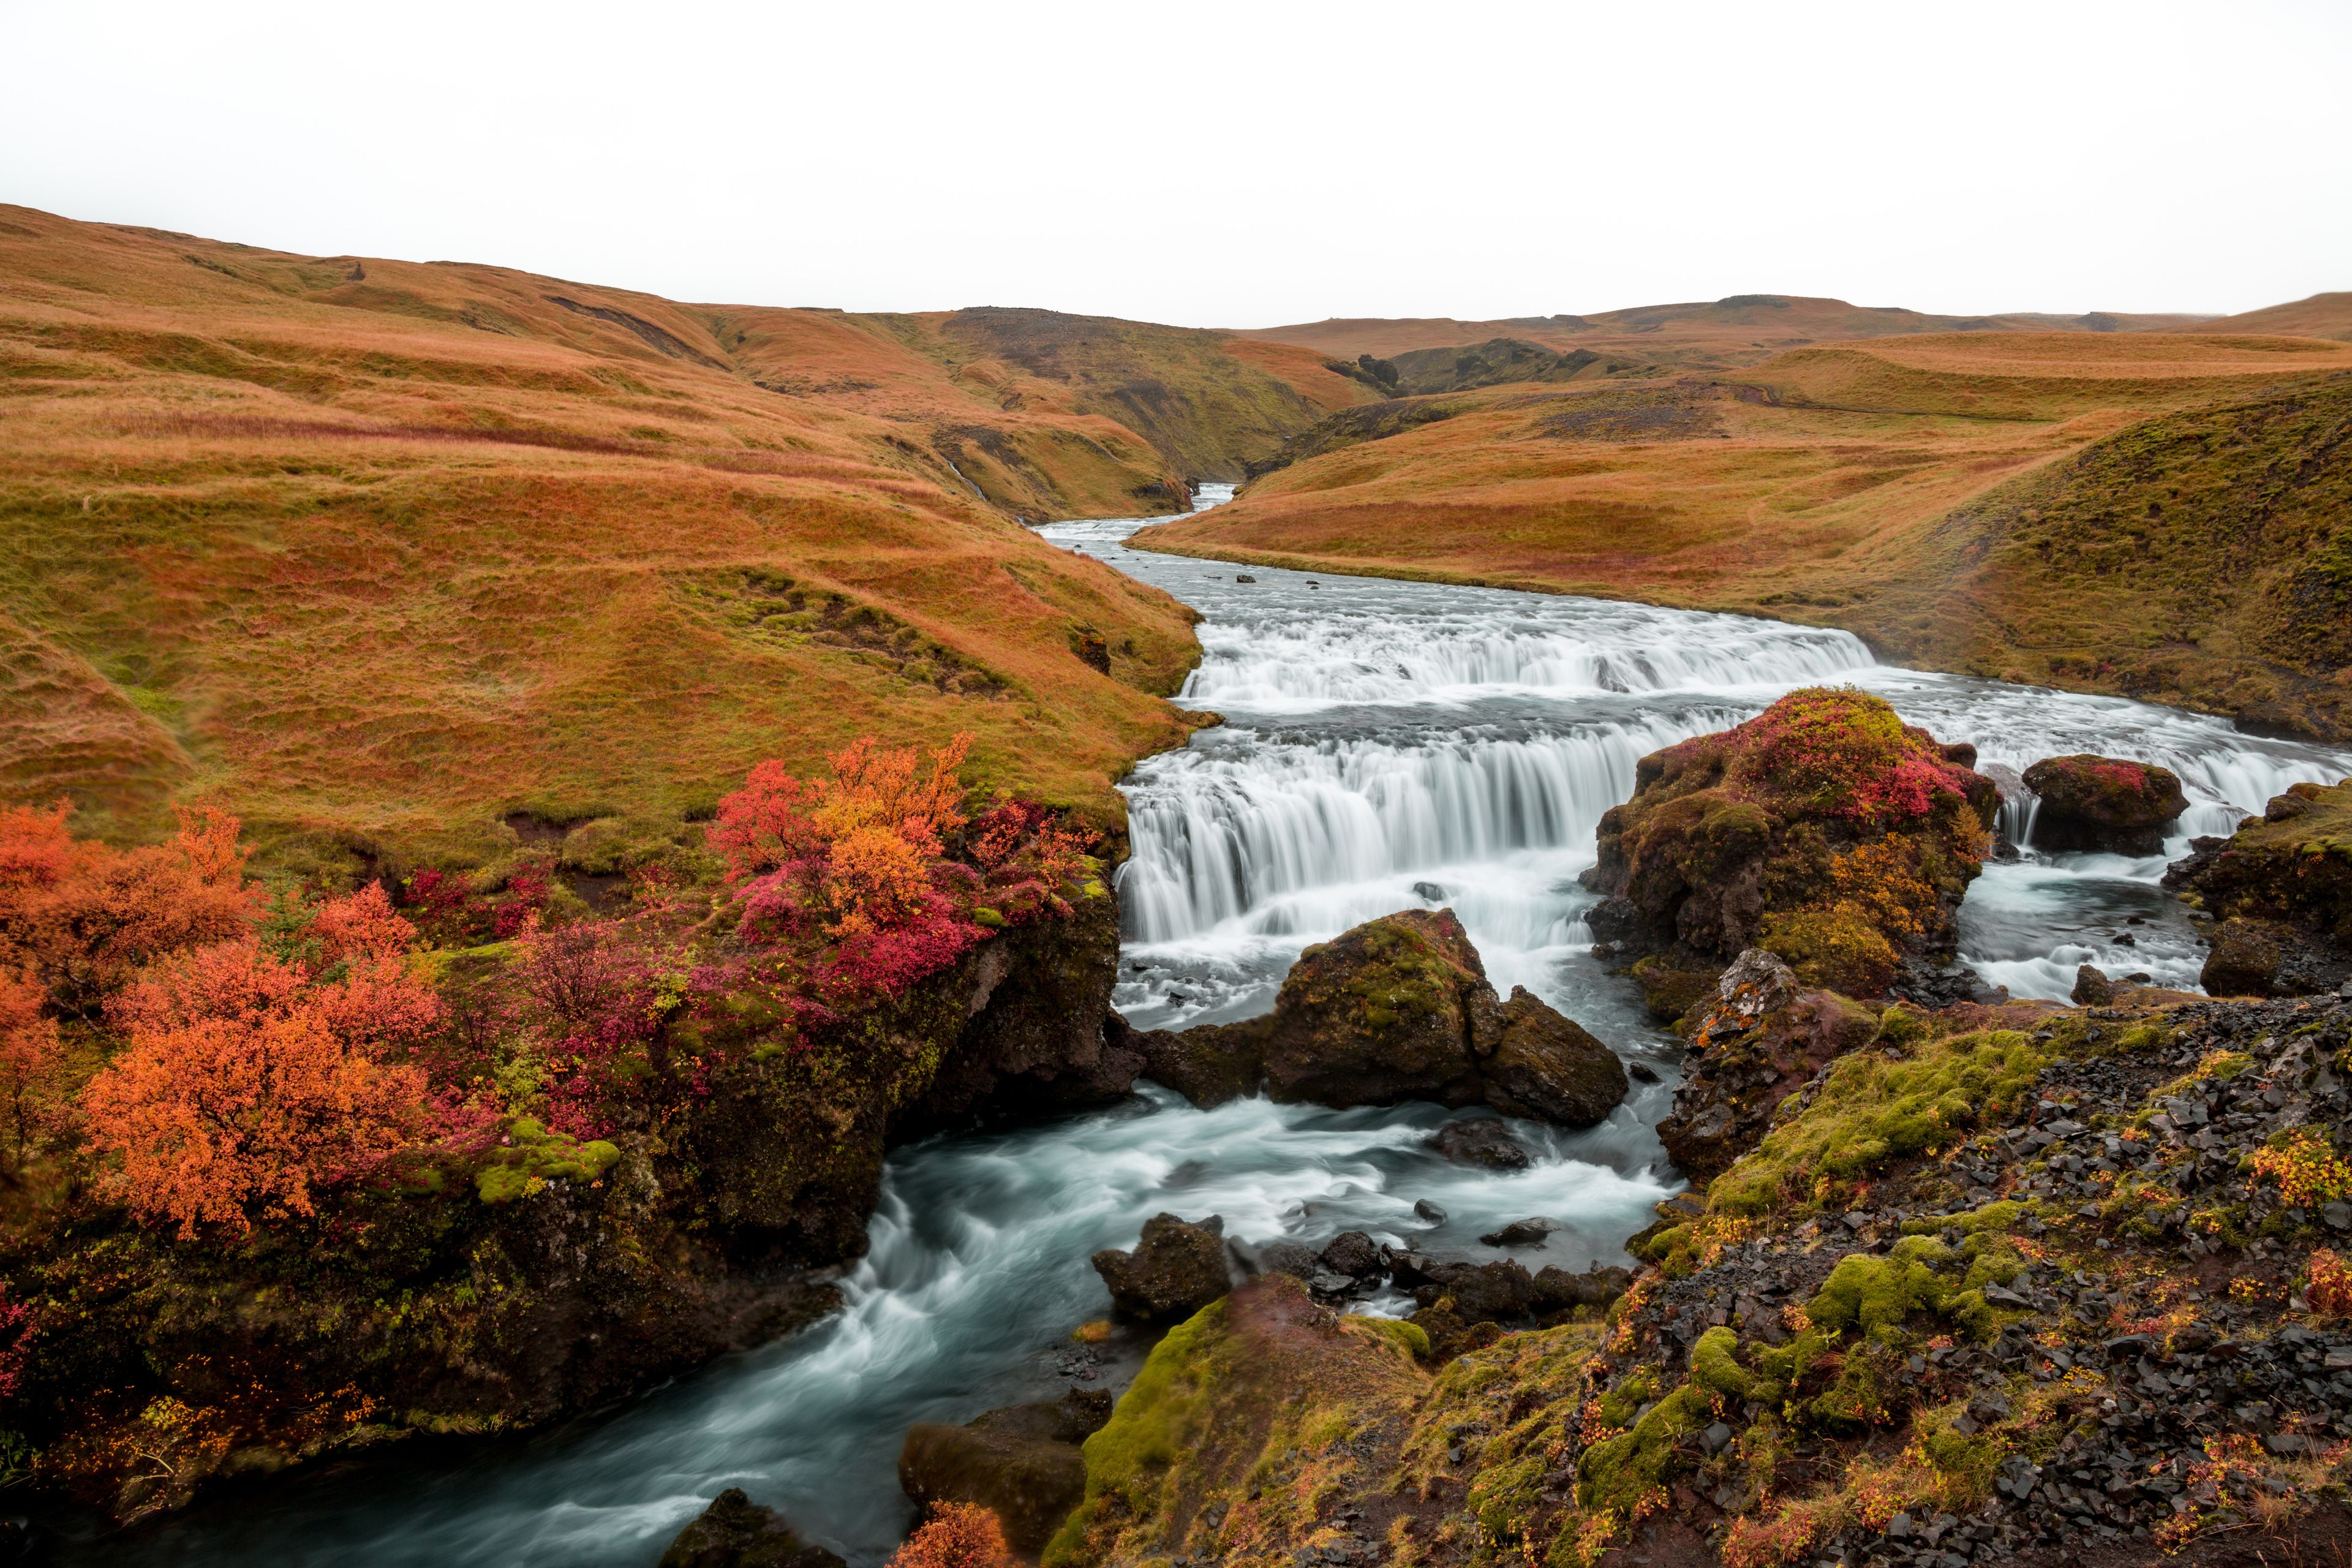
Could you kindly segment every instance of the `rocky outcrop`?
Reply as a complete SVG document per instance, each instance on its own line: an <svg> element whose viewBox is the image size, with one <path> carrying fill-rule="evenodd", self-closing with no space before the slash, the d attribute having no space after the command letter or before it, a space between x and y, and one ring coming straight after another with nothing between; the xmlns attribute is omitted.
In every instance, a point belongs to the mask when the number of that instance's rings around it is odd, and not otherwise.
<svg viewBox="0 0 2352 1568"><path fill-rule="evenodd" d="M702 1514L684 1528L671 1542L660 1559L658 1568L846 1568L842 1558L826 1549L803 1542L773 1509L752 1504L741 1489L730 1488L720 1493Z"/></svg>
<svg viewBox="0 0 2352 1568"><path fill-rule="evenodd" d="M1107 1249L1095 1253L1090 1260L1110 1292L1115 1308L1122 1316L1144 1321L1171 1321L1185 1318L1225 1294L1233 1286L1220 1217L1213 1216L1196 1225L1163 1212L1145 1223L1137 1247L1131 1251Z"/></svg>
<svg viewBox="0 0 2352 1568"><path fill-rule="evenodd" d="M2149 856L2162 851L2165 827L2179 817L2189 804L2177 775L2159 766L2090 754L2074 754L2040 760L2025 769L2021 783L2036 798L2030 839L2034 847L2055 850L2095 850Z"/></svg>
<svg viewBox="0 0 2352 1568"><path fill-rule="evenodd" d="M1723 971L1714 1005L1690 1031L1691 1053L1671 1112L1658 1126L1659 1138L1678 1168L1694 1183L1702 1184L1762 1140L1780 1102L1844 1053L1871 1041L1881 1030L1879 1017L1835 993L1804 987L1790 967L1770 952L1751 948Z"/></svg>
<svg viewBox="0 0 2352 1568"><path fill-rule="evenodd" d="M1009 1544L1024 1554L1039 1552L1084 1495L1085 1467L1078 1445L1110 1420L1113 1400L1108 1390L1072 1390L1059 1401L1023 1405L990 1411L964 1426L920 1424L910 1429L897 1464L902 1489L919 1505L961 1501L987 1508L998 1516Z"/></svg>
<svg viewBox="0 0 2352 1568"><path fill-rule="evenodd" d="M1885 702L1858 691L1813 689L1790 694L1750 722L1656 752L1638 763L1633 797L1604 815L1598 829L1598 860L1582 879L1604 901L1587 917L1606 955L1633 962L1654 1013L1677 1018L1706 998L1706 981L1744 949L1765 946L1793 966L1806 984L1859 995L1884 995L1897 982L1905 957L1948 958L1955 944L1957 908L1988 847L2000 797L1992 781L1973 771L1973 747L1938 744L1926 731L1905 725Z"/></svg>
<svg viewBox="0 0 2352 1568"><path fill-rule="evenodd" d="M1524 1170L1529 1165L1529 1156L1501 1121L1490 1118L1449 1121L1425 1141L1425 1145L1454 1163L1475 1165L1495 1170Z"/></svg>
<svg viewBox="0 0 2352 1568"><path fill-rule="evenodd" d="M1842 1058L1785 1112L1773 1140L1685 1203L1631 1280L1391 1256L1421 1308L1405 1324L1340 1316L1288 1279L1257 1280L1169 1336L1092 1455L1087 1499L1052 1549L1057 1568L1157 1561L1370 1563L1426 1542L1436 1562L1460 1561L1466 1509L1480 1560L1545 1563L2019 1564L2021 1568L2292 1561L2348 1539L2339 1440L2352 1412L2352 1212L2343 1130L2352 1094L2334 1065L2352 1044L2352 999L2226 1003L2167 998L2158 1005L2059 1010L1972 1029L1941 1018Z"/></svg>
<svg viewBox="0 0 2352 1568"><path fill-rule="evenodd" d="M2270 802L2261 821L2250 820L2228 839L2199 838L2189 857L2168 868L2164 882L2217 921L2200 984L2215 995L2284 996L2324 994L2352 981L2352 780L2329 787L2300 783Z"/></svg>
<svg viewBox="0 0 2352 1568"><path fill-rule="evenodd" d="M1133 1035L1148 1075L1209 1106L1263 1087L1273 1100L1344 1107L1425 1100L1454 1107L1485 1103L1507 1113L1577 1128L1597 1124L1629 1089L1623 1067L1605 1045L1520 987L1507 1002L1498 1000L1475 948L1451 910L1402 911L1359 926L1334 941L1307 948L1286 979L1271 1014L1243 1023Z"/></svg>
<svg viewBox="0 0 2352 1568"><path fill-rule="evenodd" d="M962 1117L1125 1091L1124 1068L1103 1035L1118 937L1111 899L1073 900L1073 916L1007 930L951 969L851 1018L802 1029L787 1049L761 1050L757 1037L719 1042L728 1065L656 1136L615 1129L616 1160L592 1179L551 1171L492 1202L463 1178L423 1191L391 1183L351 1184L322 1204L319 1226L339 1239L324 1247L271 1229L190 1242L105 1215L53 1231L19 1227L0 1237L13 1298L79 1302L44 1316L38 1347L10 1405L6 1423L49 1456L45 1480L122 1520L177 1506L225 1471L265 1471L432 1431L521 1430L628 1397L727 1352L767 1342L816 1319L838 1303L829 1270L860 1254L891 1141ZM142 1418L148 1408L185 1408L186 1419L160 1429Z"/></svg>

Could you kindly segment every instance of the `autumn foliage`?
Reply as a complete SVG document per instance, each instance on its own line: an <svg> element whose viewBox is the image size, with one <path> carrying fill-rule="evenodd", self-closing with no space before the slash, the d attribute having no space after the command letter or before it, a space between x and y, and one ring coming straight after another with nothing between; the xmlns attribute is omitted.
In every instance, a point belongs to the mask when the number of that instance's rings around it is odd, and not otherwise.
<svg viewBox="0 0 2352 1568"><path fill-rule="evenodd" d="M0 973L0 1114L5 1114L8 1141L5 1168L13 1170L22 1163L30 1130L35 1098L44 1079L54 1070L59 1055L57 1024L43 1012L43 994L28 976Z"/></svg>
<svg viewBox="0 0 2352 1568"><path fill-rule="evenodd" d="M208 1222L243 1232L254 1219L311 1215L315 1189L365 1171L422 1131L427 1089L422 1070L394 1058L438 1022L439 1004L433 992L408 973L403 955L410 927L392 910L380 887L324 904L312 923L317 958L283 959L252 940L205 947L157 964L116 997L109 1011L127 1045L83 1091L82 1110L92 1145L111 1157L100 1185L144 1219L174 1221L184 1237Z"/></svg>
<svg viewBox="0 0 2352 1568"><path fill-rule="evenodd" d="M94 1014L103 996L158 957L205 943L236 939L248 931L257 910L257 894L246 883L236 820L214 810L181 811L179 830L167 844L121 850L68 834L66 805L48 810L19 807L0 812L0 967L27 970L62 1009L80 1016Z"/></svg>
<svg viewBox="0 0 2352 1568"><path fill-rule="evenodd" d="M985 1508L967 1503L949 1502L937 1505L928 1521L919 1528L890 1559L889 1568L1013 1568L1014 1561L996 1515Z"/></svg>
<svg viewBox="0 0 2352 1568"><path fill-rule="evenodd" d="M803 782L772 761L755 766L743 790L722 800L709 840L725 858L748 937L777 945L830 943L811 967L811 980L824 1000L836 1004L876 994L889 995L947 965L997 928L1066 906L1058 889L1084 861L1084 843L1040 807L1011 801L970 818L958 773L971 741L961 734L924 763L913 749L887 750L867 736L830 757L831 777Z"/></svg>

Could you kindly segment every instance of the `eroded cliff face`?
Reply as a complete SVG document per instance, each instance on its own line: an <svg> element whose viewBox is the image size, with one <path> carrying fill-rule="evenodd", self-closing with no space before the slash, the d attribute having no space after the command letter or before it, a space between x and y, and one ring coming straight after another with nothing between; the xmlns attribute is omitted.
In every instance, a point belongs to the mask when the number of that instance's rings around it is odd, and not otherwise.
<svg viewBox="0 0 2352 1568"><path fill-rule="evenodd" d="M418 1435L517 1430L625 1398L726 1351L775 1338L834 1307L833 1273L863 1252L886 1152L894 1141L990 1114L1098 1101L1127 1093L1134 1068L1103 1041L1118 941L1111 899L1076 900L1069 916L1009 931L903 996L735 1064L667 1133L616 1133L617 1158L499 1185L371 1184L352 1188L307 1230L200 1246L80 1209L46 1231L11 1237L5 1262L21 1295L45 1300L41 1344L7 1416L21 1443L42 1451L40 1477L123 1521L185 1502L202 1485Z"/></svg>

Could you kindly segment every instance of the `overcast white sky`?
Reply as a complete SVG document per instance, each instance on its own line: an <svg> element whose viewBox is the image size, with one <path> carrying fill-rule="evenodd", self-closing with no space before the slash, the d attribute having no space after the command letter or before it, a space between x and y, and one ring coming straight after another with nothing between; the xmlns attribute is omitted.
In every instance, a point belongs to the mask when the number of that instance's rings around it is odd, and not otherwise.
<svg viewBox="0 0 2352 1568"><path fill-rule="evenodd" d="M1196 325L1255 326L1348 315L1534 315L1775 290L1942 311L2242 310L2352 286L2352 3L2343 0L1746 4L214 4L0 0L0 201L299 251L486 261L694 300L901 310L1024 304Z"/></svg>

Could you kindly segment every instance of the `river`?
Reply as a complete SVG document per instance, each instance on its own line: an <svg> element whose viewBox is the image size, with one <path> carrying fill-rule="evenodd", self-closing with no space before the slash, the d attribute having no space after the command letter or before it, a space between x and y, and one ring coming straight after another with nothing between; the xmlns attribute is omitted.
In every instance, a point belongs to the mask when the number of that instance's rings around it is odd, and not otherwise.
<svg viewBox="0 0 2352 1568"><path fill-rule="evenodd" d="M1128 781L1133 855L1118 879L1125 940L1116 1005L1143 1027L1231 1019L1264 1010L1300 948L1397 908L1452 906L1500 989L1525 984L1660 1075L1601 1126L1581 1134L1517 1126L1538 1157L1528 1171L1501 1175L1446 1164L1420 1145L1446 1115L1429 1106L1339 1112L1247 1100L1204 1113L1150 1086L1127 1105L1016 1130L936 1139L893 1155L866 1256L843 1279L846 1310L794 1339L721 1361L611 1415L525 1439L359 1463L88 1550L79 1562L377 1568L649 1568L667 1539L724 1486L740 1486L864 1568L885 1558L909 1520L893 1464L905 1428L1078 1385L1118 1386L1144 1348L1124 1334L1081 1365L1067 1336L1108 1306L1087 1255L1132 1241L1150 1214L1223 1215L1229 1236L1321 1242L1344 1228L1475 1256L1478 1231L1538 1213L1567 1222L1536 1261L1623 1260L1618 1246L1678 1184L1652 1133L1675 1082L1673 1037L1649 1022L1631 984L1592 960L1576 873L1591 863L1599 815L1630 793L1635 760L1660 746L1742 721L1795 685L1847 681L1884 695L1910 721L2019 770L2038 757L2084 750L2158 763L2179 773L2193 802L2165 857L2025 854L1987 868L1962 907L1963 958L2015 995L2063 998L2082 962L2192 989L2201 958L2188 921L2156 880L2192 834L2221 831L2291 783L2352 773L2352 753L2237 733L2227 722L2141 704L1881 667L1849 634L1623 604L1243 567L1129 551L1127 521L1056 524L1041 531L1199 607L1204 658L1180 700L1228 717L1183 750L1146 760ZM1441 1226L1413 1217L1421 1197L1449 1211Z"/></svg>

